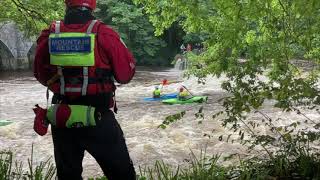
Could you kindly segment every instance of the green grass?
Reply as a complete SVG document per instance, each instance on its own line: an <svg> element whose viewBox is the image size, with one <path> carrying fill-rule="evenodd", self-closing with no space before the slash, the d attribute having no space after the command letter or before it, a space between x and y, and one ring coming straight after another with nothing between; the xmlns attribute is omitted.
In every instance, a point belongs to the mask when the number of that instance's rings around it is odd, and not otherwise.
<svg viewBox="0 0 320 180"><path fill-rule="evenodd" d="M16 161L13 160L13 153L9 151L1 152L0 153L0 180L50 180L55 178L56 169L53 164L51 158L44 162L40 162L40 164L35 166L34 167L33 158L33 145L32 148L31 153L31 157L28 161L27 170L24 170L24 165L22 162Z"/></svg>
<svg viewBox="0 0 320 180"><path fill-rule="evenodd" d="M222 166L217 162L222 159L217 155L210 157L203 153L198 157L192 153L189 162L183 166L174 167L161 161L157 161L153 166L145 167L140 167L136 170L138 171L137 180L222 180L226 179L245 180L261 180L270 179L274 180L279 179L305 179L316 180L320 179L320 158L315 154L301 154L294 158L281 155L275 155L273 159L260 159L256 157L251 159L244 160L240 160L237 165L229 166ZM33 147L32 149L31 158L28 159L27 168L24 168L23 162L13 161L13 152L0 152L0 180L54 180L56 175L56 170L50 158L48 160L37 165L34 165L33 160ZM108 180L104 177L98 178L89 178L89 180Z"/></svg>

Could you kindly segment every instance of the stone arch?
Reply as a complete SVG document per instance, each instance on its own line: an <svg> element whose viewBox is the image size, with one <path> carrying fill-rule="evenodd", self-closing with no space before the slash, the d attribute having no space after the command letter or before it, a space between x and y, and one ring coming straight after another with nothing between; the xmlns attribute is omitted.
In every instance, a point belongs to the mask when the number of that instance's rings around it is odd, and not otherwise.
<svg viewBox="0 0 320 180"><path fill-rule="evenodd" d="M35 43L34 42L28 51L27 55L29 64L29 69L32 69L33 67L33 63L35 58L35 54L36 46L38 44Z"/></svg>
<svg viewBox="0 0 320 180"><path fill-rule="evenodd" d="M15 63L16 63L15 58L9 48L0 40L0 70L9 70L16 66Z"/></svg>
<svg viewBox="0 0 320 180"><path fill-rule="evenodd" d="M33 44L32 40L24 36L24 33L19 31L18 27L13 23L11 22L7 22L3 24L0 24L0 40L7 48L11 53L14 58L10 58L10 64L3 58L4 62L0 62L1 63L3 64L3 68L7 70L28 69L32 68L29 58L28 53Z"/></svg>
<svg viewBox="0 0 320 180"><path fill-rule="evenodd" d="M14 57L15 58L17 58L18 54L17 53L17 28L15 24L10 22L3 24L0 25L0 40L9 50Z"/></svg>

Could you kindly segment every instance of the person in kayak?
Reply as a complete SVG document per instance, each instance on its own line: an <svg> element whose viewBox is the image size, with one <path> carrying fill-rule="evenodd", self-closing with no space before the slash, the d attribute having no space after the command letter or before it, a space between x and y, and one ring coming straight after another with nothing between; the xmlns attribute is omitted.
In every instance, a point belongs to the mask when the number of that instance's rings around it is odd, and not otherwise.
<svg viewBox="0 0 320 180"><path fill-rule="evenodd" d="M191 98L192 96L187 89L182 86L182 87L179 88L178 99L181 100L186 100Z"/></svg>
<svg viewBox="0 0 320 180"><path fill-rule="evenodd" d="M153 98L160 98L161 96L161 88L160 90L159 86L155 86L155 88L153 92Z"/></svg>
<svg viewBox="0 0 320 180"><path fill-rule="evenodd" d="M54 147L54 154L58 180L82 180L82 163L85 151L91 154L99 164L106 177L110 180L136 180L136 175L134 167L128 152L123 132L114 115L112 108L117 111L114 95L116 88L114 80L122 84L129 83L135 74L135 60L117 33L108 26L94 17L92 13L96 6L96 0L65 0L66 10L64 20L53 22L48 29L43 30L38 38L34 66L34 75L36 79L54 93L52 100L53 105L48 111L47 117L51 125L52 136Z"/></svg>

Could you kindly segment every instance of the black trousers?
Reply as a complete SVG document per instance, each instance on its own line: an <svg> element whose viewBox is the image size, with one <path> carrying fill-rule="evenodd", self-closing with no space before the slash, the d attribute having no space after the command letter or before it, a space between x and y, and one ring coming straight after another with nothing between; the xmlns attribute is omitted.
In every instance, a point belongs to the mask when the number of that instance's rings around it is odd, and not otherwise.
<svg viewBox="0 0 320 180"><path fill-rule="evenodd" d="M101 114L101 118L97 118L97 111L96 114L96 118L97 126L95 127L60 129L52 127L52 134L54 146L54 153L57 170L58 180L83 180L81 175L83 170L82 166L82 162L85 150L89 152L94 157L109 180L135 180L136 178L134 167L130 158L120 125L118 123L112 111L108 110L104 110Z"/></svg>

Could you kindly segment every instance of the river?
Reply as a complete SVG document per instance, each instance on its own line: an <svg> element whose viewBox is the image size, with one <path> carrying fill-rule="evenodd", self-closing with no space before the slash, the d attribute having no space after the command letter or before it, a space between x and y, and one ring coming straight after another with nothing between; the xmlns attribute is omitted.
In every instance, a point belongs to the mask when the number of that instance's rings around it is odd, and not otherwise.
<svg viewBox="0 0 320 180"><path fill-rule="evenodd" d="M153 164L157 160L162 160L173 165L186 164L185 159L189 158L191 151L198 155L202 149L206 149L208 155L221 154L224 156L237 153L245 156L249 155L244 147L237 142L233 143L229 143L217 140L219 136L225 134L230 134L227 130L222 127L220 120L212 120L212 115L222 109L221 103L217 100L227 95L219 86L224 78L208 78L206 85L198 84L195 78L187 79L183 78L182 72L171 69L152 69L143 67L139 67L134 78L129 84L118 87L116 95L117 103L119 111L116 116L124 132L130 155L137 170L139 166L148 166ZM46 104L46 88L41 85L36 81L31 72L13 72L0 73L0 119L9 120L15 122L7 126L0 127L0 150L9 150L13 151L17 160L22 160L27 166L27 160L30 156L32 143L34 147L34 163L36 164L53 156L53 146L50 131L43 137L37 135L33 130L33 122L34 114L32 109L36 103L45 108ZM150 96L155 84L160 83L165 78L171 81L184 81L181 83L175 83L165 86L164 91L168 93L175 92L182 84L186 86L191 90L193 94L210 96L207 104L171 105L165 105L158 102L144 102L141 98ZM283 117L288 119L277 122L284 125L289 124L296 120L302 119L293 112L285 113L278 109L272 108L272 102L264 104L264 112L273 117ZM83 177L103 175L93 157L86 153L83 163L84 168ZM188 111L186 116L181 120L173 124L165 130L157 128L167 116L184 110ZM204 106L205 120L201 124L194 115L202 105ZM319 114L308 112L309 118L319 118ZM263 118L257 114L255 114L250 117L259 121ZM267 132L262 127L261 132ZM206 133L211 136L205 136Z"/></svg>

